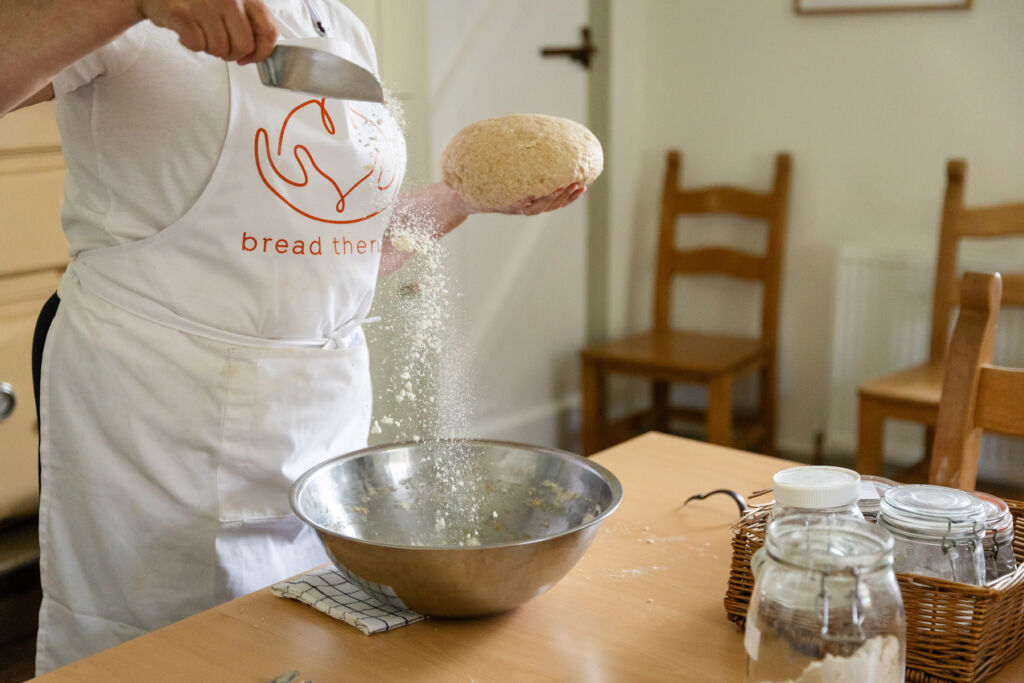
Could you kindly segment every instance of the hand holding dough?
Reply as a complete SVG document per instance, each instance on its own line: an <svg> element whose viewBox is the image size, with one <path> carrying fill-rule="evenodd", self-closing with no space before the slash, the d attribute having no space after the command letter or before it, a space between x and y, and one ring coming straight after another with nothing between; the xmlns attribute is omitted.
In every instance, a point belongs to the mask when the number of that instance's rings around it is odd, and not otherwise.
<svg viewBox="0 0 1024 683"><path fill-rule="evenodd" d="M479 121L464 128L451 139L442 156L442 171L444 182L461 196L466 204L476 210L500 210L539 198L547 197L574 184L583 189L599 176L603 168L603 152L599 141L585 126L567 119L539 114L518 114Z"/></svg>

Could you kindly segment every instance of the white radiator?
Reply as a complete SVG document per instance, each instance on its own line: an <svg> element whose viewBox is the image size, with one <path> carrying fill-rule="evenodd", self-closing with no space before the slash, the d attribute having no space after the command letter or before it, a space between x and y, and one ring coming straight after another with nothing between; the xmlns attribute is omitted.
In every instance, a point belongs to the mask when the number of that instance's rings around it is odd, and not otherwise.
<svg viewBox="0 0 1024 683"><path fill-rule="evenodd" d="M836 268L830 365L828 412L825 445L830 452L854 453L856 449L857 429L857 386L865 381L925 361L928 353L934 260L927 255L853 247L840 249ZM1024 474L1024 441L987 434L982 446L978 473L985 477L998 476L1019 480ZM1008 307L1001 312L993 362L1020 367L1024 366L1024 311ZM889 420L885 429L885 450L887 461L910 465L922 455L924 430L920 425ZM980 271L1000 270L992 259L962 258L964 269Z"/></svg>

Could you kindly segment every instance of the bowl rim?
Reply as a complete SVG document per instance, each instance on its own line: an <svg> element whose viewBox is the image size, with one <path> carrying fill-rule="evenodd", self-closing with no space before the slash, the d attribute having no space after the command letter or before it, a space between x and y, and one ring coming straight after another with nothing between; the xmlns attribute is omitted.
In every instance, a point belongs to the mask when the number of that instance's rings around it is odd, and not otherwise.
<svg viewBox="0 0 1024 683"><path fill-rule="evenodd" d="M377 547L413 551L445 550L476 551L532 545L577 533L589 527L598 525L615 511L621 503L623 491L620 481L610 470L589 458L564 450L517 442L480 438L448 438L439 440L393 442L371 446L330 458L310 468L294 481L290 489L289 502L292 510L299 519L319 532L351 542ZM321 470L342 460L354 459L378 452L405 447L418 447L437 442L454 442L532 450L578 461L603 479L609 486L612 499L608 506L593 519L561 532L539 538L475 546L449 545L432 545L416 546L385 543L354 537L326 527L313 521L298 507L298 497L311 479Z"/></svg>

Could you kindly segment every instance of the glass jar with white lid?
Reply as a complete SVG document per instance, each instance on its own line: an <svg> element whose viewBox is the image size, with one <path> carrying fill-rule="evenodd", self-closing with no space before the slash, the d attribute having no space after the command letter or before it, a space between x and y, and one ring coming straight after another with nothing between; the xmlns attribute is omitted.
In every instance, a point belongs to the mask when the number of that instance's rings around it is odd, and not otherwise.
<svg viewBox="0 0 1024 683"><path fill-rule="evenodd" d="M863 516L857 504L860 494L860 474L850 469L828 466L799 466L778 471L773 477L774 504L770 515L773 520L792 514L819 514L844 516L862 520Z"/></svg>
<svg viewBox="0 0 1024 683"><path fill-rule="evenodd" d="M777 471L773 477L774 501L769 520L779 519L791 515L810 514L846 517L859 520L865 520L857 503L860 493L860 475L854 470L831 466L798 466ZM765 558L765 548L761 547L753 554L750 561L752 575L756 579Z"/></svg>
<svg viewBox="0 0 1024 683"><path fill-rule="evenodd" d="M759 683L805 681L870 681L874 683L898 683L903 681L905 665L905 615L900 591L893 569L893 538L882 527L849 517L807 514L790 515L771 521L766 529L765 560L754 585L748 611L744 641L747 655L747 681Z"/></svg>
<svg viewBox="0 0 1024 683"><path fill-rule="evenodd" d="M1017 567L1013 549L1014 531L1014 518L1005 501L989 494L974 492L982 502L986 512L986 531L983 541L983 552L985 559L985 581L989 582L1014 572Z"/></svg>
<svg viewBox="0 0 1024 683"><path fill-rule="evenodd" d="M876 522L891 533L895 540L895 568L896 572L909 573L973 585L983 585L985 581L985 566L982 542L985 532L986 515L984 505L977 496L959 489L930 485L901 485L884 492Z"/></svg>

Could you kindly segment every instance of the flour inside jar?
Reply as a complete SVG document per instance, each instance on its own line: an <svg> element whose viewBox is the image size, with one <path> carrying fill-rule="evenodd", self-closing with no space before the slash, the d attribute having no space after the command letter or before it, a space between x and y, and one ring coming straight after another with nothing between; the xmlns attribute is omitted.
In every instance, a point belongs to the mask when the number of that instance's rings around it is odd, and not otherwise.
<svg viewBox="0 0 1024 683"><path fill-rule="evenodd" d="M899 640L891 636L877 636L865 642L858 650L848 657L828 655L819 661L809 663L799 677L778 683L863 683L869 681L873 683L899 683L903 680L904 666ZM773 683L767 680L758 683Z"/></svg>

